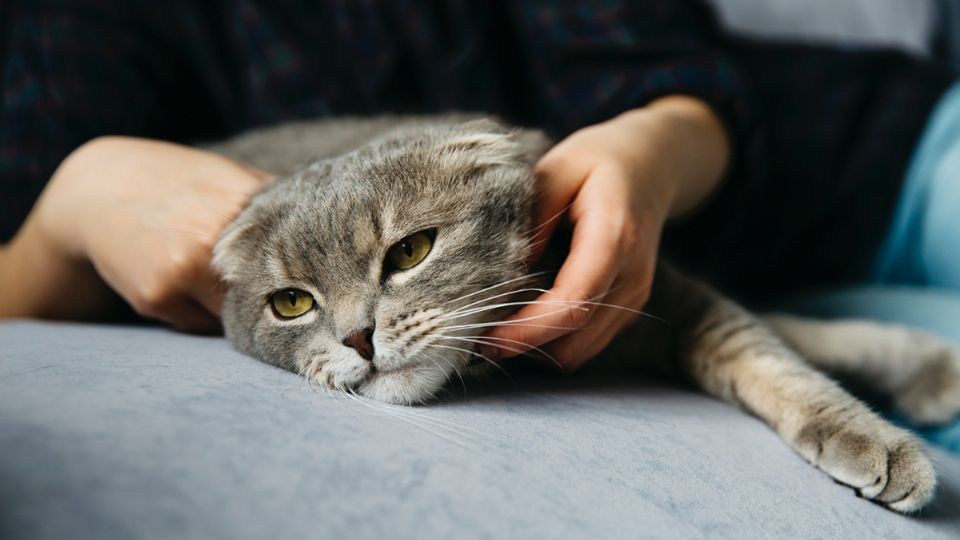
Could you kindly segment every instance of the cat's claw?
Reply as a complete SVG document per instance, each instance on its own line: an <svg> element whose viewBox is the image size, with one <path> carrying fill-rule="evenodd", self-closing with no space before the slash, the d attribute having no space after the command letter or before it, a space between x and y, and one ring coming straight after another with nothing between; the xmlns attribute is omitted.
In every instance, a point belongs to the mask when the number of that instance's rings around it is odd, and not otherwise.
<svg viewBox="0 0 960 540"><path fill-rule="evenodd" d="M817 448L812 460L819 468L841 483L855 489L858 495L896 511L906 513L915 512L928 503L934 496L936 485L936 476L933 466L924 452L922 445L914 436L877 418L869 417L853 421L837 431L820 428L811 432L823 434L823 440L807 440Z"/></svg>

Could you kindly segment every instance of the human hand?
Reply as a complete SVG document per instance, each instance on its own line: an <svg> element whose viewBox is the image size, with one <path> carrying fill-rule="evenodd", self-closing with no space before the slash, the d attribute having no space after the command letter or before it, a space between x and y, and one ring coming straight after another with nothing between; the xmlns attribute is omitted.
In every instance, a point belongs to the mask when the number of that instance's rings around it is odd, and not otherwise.
<svg viewBox="0 0 960 540"><path fill-rule="evenodd" d="M573 232L569 255L558 273L551 289L488 333L481 353L491 358L510 356L536 347L547 353L563 370L574 370L605 348L621 330L635 321L649 296L662 228L668 218L688 213L707 197L722 177L730 153L724 127L708 107L696 99L676 96L667 98L572 134L544 155L534 170L541 187L541 199L535 221L539 231L536 241L542 246L555 228L558 215L566 210Z"/></svg>
<svg viewBox="0 0 960 540"><path fill-rule="evenodd" d="M210 266L212 248L225 226L242 210L250 195L271 178L270 174L203 150L157 141L123 137L103 137L86 144L69 156L55 173L28 222L34 221L46 240L73 261L88 261L107 285L122 296L141 315L157 319L184 330L203 332L217 330L222 294L217 277Z"/></svg>

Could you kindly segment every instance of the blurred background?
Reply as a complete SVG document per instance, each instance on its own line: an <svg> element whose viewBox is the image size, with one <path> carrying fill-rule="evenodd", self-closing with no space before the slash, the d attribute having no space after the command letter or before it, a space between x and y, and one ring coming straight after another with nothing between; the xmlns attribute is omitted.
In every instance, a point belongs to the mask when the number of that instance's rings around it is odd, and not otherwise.
<svg viewBox="0 0 960 540"><path fill-rule="evenodd" d="M896 47L923 56L936 55L948 60L957 68L960 19L960 0L709 0L726 26L742 34L770 39L840 44Z"/></svg>

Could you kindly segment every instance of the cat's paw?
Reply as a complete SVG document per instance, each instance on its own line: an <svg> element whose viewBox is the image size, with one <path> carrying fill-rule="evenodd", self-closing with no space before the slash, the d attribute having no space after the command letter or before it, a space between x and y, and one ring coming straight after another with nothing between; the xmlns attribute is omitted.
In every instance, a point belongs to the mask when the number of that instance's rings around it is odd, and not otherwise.
<svg viewBox="0 0 960 540"><path fill-rule="evenodd" d="M316 361L300 371L302 374L312 381L318 383L322 388L330 390L349 391L363 382L369 374L370 370L366 363L356 362L340 362Z"/></svg>
<svg viewBox="0 0 960 540"><path fill-rule="evenodd" d="M925 359L925 366L908 382L895 392L895 400L898 407L912 422L919 424L939 424L946 423L960 414L960 352L950 346L944 345L932 350L929 357Z"/></svg>
<svg viewBox="0 0 960 540"><path fill-rule="evenodd" d="M839 482L855 489L858 495L897 511L907 513L919 510L933 498L936 485L935 471L920 442L912 435L872 415L855 419L840 427L828 420L809 424L800 434L798 440L802 454L808 454L815 465Z"/></svg>

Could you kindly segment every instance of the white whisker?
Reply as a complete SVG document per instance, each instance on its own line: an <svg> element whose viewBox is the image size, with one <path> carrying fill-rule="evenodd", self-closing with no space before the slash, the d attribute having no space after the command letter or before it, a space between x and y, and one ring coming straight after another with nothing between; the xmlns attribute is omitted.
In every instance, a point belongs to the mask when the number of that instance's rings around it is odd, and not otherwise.
<svg viewBox="0 0 960 540"><path fill-rule="evenodd" d="M499 348L518 354L523 354L533 350L540 353L550 360L561 369L565 367L551 355L541 348L526 343L518 340L488 336L462 336L438 335L437 337L449 339L456 339L479 344L494 345ZM520 349L494 343L490 341L501 341L519 345L526 349Z"/></svg>
<svg viewBox="0 0 960 540"><path fill-rule="evenodd" d="M358 394L351 388L345 393L355 401L378 412L381 412L434 435L471 451L477 451L477 449L471 447L439 430L440 426L432 426L438 429L433 429L421 423L416 422L413 418L400 413L389 406L379 402L375 402L379 407L367 402L367 400Z"/></svg>
<svg viewBox="0 0 960 540"><path fill-rule="evenodd" d="M442 370L442 368L437 362L435 358L438 357L449 365L457 375L461 383L463 391L464 398L466 398L467 391L465 381L461 373L451 361L445 357L441 355L437 355L432 352L434 351L429 351L430 354L427 355L426 358L435 364L438 368Z"/></svg>
<svg viewBox="0 0 960 540"><path fill-rule="evenodd" d="M495 321L483 323L470 323L459 325L452 325L446 326L443 328L450 329L475 328L498 326L502 326L513 325L517 323L549 317L557 313L568 311L564 308L548 312L543 314L526 317L518 319ZM556 327L559 329L566 329L575 330L575 328ZM549 325L541 325L545 328L549 328ZM534 325L526 325L530 326Z"/></svg>
<svg viewBox="0 0 960 540"><path fill-rule="evenodd" d="M460 351L482 359L484 361L491 364L496 367L509 379L513 382L515 381L504 368L484 355L464 348L447 345L442 345L434 343L428 343L426 346Z"/></svg>
<svg viewBox="0 0 960 540"><path fill-rule="evenodd" d="M547 271L535 272L537 273L528 274L499 283L467 294L442 303L439 305L444 305L462 300L490 290L523 280L528 279L532 279L551 272Z"/></svg>
<svg viewBox="0 0 960 540"><path fill-rule="evenodd" d="M479 300L474 301L468 304L463 305L448 313L447 315L458 313L472 306L486 302L490 300L524 292L538 292L542 294L549 294L551 291L541 288L524 288L498 294Z"/></svg>
<svg viewBox="0 0 960 540"><path fill-rule="evenodd" d="M570 203L552 216L539 225L530 229L528 232L528 234L537 232L548 225L552 222L560 218L571 208L573 203Z"/></svg>
<svg viewBox="0 0 960 540"><path fill-rule="evenodd" d="M599 302L585 301L551 300L534 300L532 301L522 301L501 303L483 306L454 314L444 318L451 319L458 318L495 309L506 307L534 305L546 305L555 304L566 305L586 311L590 308L583 306L602 307L616 309L647 317L665 322L663 319L642 311L618 305ZM556 312L561 312L566 310L559 310Z"/></svg>
<svg viewBox="0 0 960 540"><path fill-rule="evenodd" d="M551 325L531 324L521 322L528 319L524 319L497 321L482 323L471 323L456 325L443 326L442 329L449 330L457 330L479 328L484 328L502 326L515 326L535 328L563 330L573 331L578 329L573 327ZM539 316L531 317L529 319L543 318L553 313L560 312L560 310Z"/></svg>

